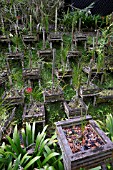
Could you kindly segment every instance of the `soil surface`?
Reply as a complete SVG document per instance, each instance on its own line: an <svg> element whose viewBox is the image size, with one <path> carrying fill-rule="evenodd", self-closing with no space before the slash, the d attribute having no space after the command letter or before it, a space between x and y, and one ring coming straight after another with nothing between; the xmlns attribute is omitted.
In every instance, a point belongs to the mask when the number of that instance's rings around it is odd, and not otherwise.
<svg viewBox="0 0 113 170"><path fill-rule="evenodd" d="M90 149L97 149L103 145L104 145L104 143L100 136L98 135L91 125L91 124L87 123L89 124L84 125L80 125L72 126L67 128L63 128L63 130L69 145L73 153L79 152L80 151L84 151Z"/></svg>

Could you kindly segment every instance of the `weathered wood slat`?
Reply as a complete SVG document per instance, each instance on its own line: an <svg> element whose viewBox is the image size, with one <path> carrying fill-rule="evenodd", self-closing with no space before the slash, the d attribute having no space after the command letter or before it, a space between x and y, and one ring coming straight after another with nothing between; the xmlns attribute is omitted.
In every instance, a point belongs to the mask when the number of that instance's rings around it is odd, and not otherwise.
<svg viewBox="0 0 113 170"><path fill-rule="evenodd" d="M32 122L41 123L45 124L45 109L43 104L40 104L35 102L33 103L28 105L26 104L24 108L23 117L22 115L23 120L23 124L25 124L27 122L34 123Z"/></svg>
<svg viewBox="0 0 113 170"><path fill-rule="evenodd" d="M61 88L58 87L57 92L55 88L53 92L52 93L52 89L48 90L48 89L43 92L44 102L46 103L51 102L64 101L64 94Z"/></svg>
<svg viewBox="0 0 113 170"><path fill-rule="evenodd" d="M32 69L28 68L29 69L25 68L24 68L22 73L23 77L25 80L28 79L33 80L40 79L40 72L39 68L30 68Z"/></svg>
<svg viewBox="0 0 113 170"><path fill-rule="evenodd" d="M63 78L61 79L65 78L69 78L67 77L72 78L72 70L70 69L64 69L66 70L59 69L55 69L55 74L59 80L60 79Z"/></svg>
<svg viewBox="0 0 113 170"><path fill-rule="evenodd" d="M44 59L42 60L49 62L47 61L52 61L53 56L53 52L52 49L46 49L44 50L39 50L37 53L38 57L42 59Z"/></svg>
<svg viewBox="0 0 113 170"><path fill-rule="evenodd" d="M80 105L80 107L74 106L76 107L70 108L72 107L68 105L69 103L70 102L66 103L68 102L64 102L64 106L65 112L66 113L68 118L74 118L76 116L80 116L86 114L87 109L88 109L86 105L83 101L84 100L80 99L78 101Z"/></svg>
<svg viewBox="0 0 113 170"><path fill-rule="evenodd" d="M7 43L11 41L10 40L8 36L0 35L0 42L1 42L5 43L3 42Z"/></svg>
<svg viewBox="0 0 113 170"><path fill-rule="evenodd" d="M2 103L6 104L9 103L7 104L13 105L24 104L24 94L22 90L20 91L21 90L16 90L16 91L11 89L10 91L6 93L5 91L2 97L2 99L5 101Z"/></svg>
<svg viewBox="0 0 113 170"><path fill-rule="evenodd" d="M87 121L92 119L93 118L89 115L88 115L84 117L77 117L74 119L70 119L63 121L56 122L56 126L58 127L59 126L65 127L70 126L76 123L76 124L79 123L80 125L80 121L85 120Z"/></svg>
<svg viewBox="0 0 113 170"><path fill-rule="evenodd" d="M69 119L65 121L61 121L56 123L56 127L58 142L60 147L62 151L63 159L65 170L78 170L81 168L89 169L97 166L101 166L102 165L104 170L104 164L109 163L112 161L113 161L113 144L110 140L105 134L97 125L95 121L94 120L93 121L91 116L88 116L84 117L78 117L75 119ZM89 123L95 132L103 142L104 143L100 146L94 149L91 148L87 150L77 152L73 154L71 149L64 133L63 128L66 128L74 125L78 125L83 124L81 123L85 121L85 123Z"/></svg>
<svg viewBox="0 0 113 170"><path fill-rule="evenodd" d="M23 35L22 37L24 42L34 42L38 41L38 36L30 35Z"/></svg>

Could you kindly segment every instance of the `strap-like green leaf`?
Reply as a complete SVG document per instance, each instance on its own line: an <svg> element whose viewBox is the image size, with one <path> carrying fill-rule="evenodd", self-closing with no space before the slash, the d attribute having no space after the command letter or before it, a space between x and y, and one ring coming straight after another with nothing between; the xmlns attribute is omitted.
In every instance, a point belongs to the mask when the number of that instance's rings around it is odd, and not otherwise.
<svg viewBox="0 0 113 170"><path fill-rule="evenodd" d="M37 135L36 144L35 151L37 152L40 144L42 140L43 141L45 137L45 132L47 128L47 127L46 125L43 129L42 133Z"/></svg>
<svg viewBox="0 0 113 170"><path fill-rule="evenodd" d="M38 156L34 157L25 167L24 170L28 169L31 165L39 159L40 159L40 156Z"/></svg>
<svg viewBox="0 0 113 170"><path fill-rule="evenodd" d="M17 124L14 129L13 138L14 142L18 149L19 153L22 153L23 155L23 149L21 147L20 142L21 144L19 134L17 128Z"/></svg>
<svg viewBox="0 0 113 170"><path fill-rule="evenodd" d="M42 165L44 165L52 158L59 155L59 153L54 152L50 154L44 159L44 162L43 160Z"/></svg>
<svg viewBox="0 0 113 170"><path fill-rule="evenodd" d="M13 151L18 155L19 155L19 152L17 147L13 141L8 135L7 138L9 142L11 145Z"/></svg>
<svg viewBox="0 0 113 170"><path fill-rule="evenodd" d="M27 123L26 124L26 129L27 141L27 145L28 147L31 143L32 145L32 136L31 125Z"/></svg>
<svg viewBox="0 0 113 170"><path fill-rule="evenodd" d="M26 163L31 157L30 155L29 157L27 152L23 157L20 162L21 165Z"/></svg>

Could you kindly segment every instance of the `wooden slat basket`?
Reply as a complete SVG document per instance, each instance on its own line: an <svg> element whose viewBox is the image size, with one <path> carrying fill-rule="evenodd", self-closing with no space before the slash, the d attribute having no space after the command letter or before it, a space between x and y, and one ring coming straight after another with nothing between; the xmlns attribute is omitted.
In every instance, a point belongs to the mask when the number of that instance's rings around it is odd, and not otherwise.
<svg viewBox="0 0 113 170"><path fill-rule="evenodd" d="M56 123L56 129L58 141L59 144L62 152L63 157L63 161L65 169L66 170L80 170L80 168L85 168L85 170L99 166L100 166L105 163L105 164L113 162L113 144L110 140L101 129L100 129L90 115L85 117L81 117L74 119L69 119L65 121L61 121ZM78 138L76 134L76 137L79 139L75 140L72 131L67 134L66 133L66 128L76 128L80 126L82 130L83 127L87 127L83 125L86 125L88 123L91 128L93 132L92 135L89 133L91 133L89 130L88 134L89 134L92 136L87 142L87 144L85 142L84 147L87 145L88 146L87 149L83 149L83 145L78 152L76 149L73 153L73 149L70 143L69 144L70 140L68 136L68 135L72 134L71 137L72 143L78 147L78 143L75 142L80 141L82 139L82 143L84 142L83 137L85 140L85 136L88 135L84 132L82 138L79 138L79 135ZM92 143L91 144L93 147L89 147L90 140L96 140L96 142L97 142L97 139L101 141L101 145L97 145L97 143L94 143L96 145L95 148ZM96 139L94 138L95 136L96 134ZM77 134L79 131L78 129L78 131Z"/></svg>
<svg viewBox="0 0 113 170"><path fill-rule="evenodd" d="M34 103L28 105L26 104L24 108L23 117L22 115L23 120L23 124L26 124L26 122L33 123L34 122L38 123L42 123L44 127L45 123L45 111L44 104L34 102Z"/></svg>
<svg viewBox="0 0 113 170"><path fill-rule="evenodd" d="M69 102L64 101L63 105L64 103L64 106L65 112L68 118L75 118L76 116L80 116L86 114L87 112L88 107L87 106L81 98L79 98L78 101L78 105L75 106L75 105L74 101L71 101L71 103ZM71 106L72 105L74 106Z"/></svg>
<svg viewBox="0 0 113 170"><path fill-rule="evenodd" d="M60 101L64 101L64 94L61 88L58 87L57 91L55 88L53 93L51 88L50 90L48 89L46 89L43 93L44 102L47 103L55 102Z"/></svg>

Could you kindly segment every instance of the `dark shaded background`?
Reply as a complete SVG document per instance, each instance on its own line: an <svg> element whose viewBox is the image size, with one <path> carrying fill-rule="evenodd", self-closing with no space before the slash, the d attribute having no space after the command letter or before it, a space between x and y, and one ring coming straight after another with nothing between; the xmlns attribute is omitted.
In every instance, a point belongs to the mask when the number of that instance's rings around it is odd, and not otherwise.
<svg viewBox="0 0 113 170"><path fill-rule="evenodd" d="M65 0L65 10L67 10L70 4L77 8L82 9L86 8L88 6L92 3L95 2L95 3L92 9L91 8L91 13L94 14L100 14L101 16L105 16L111 13L112 11L113 13L113 0Z"/></svg>

